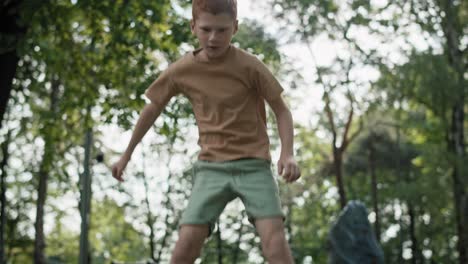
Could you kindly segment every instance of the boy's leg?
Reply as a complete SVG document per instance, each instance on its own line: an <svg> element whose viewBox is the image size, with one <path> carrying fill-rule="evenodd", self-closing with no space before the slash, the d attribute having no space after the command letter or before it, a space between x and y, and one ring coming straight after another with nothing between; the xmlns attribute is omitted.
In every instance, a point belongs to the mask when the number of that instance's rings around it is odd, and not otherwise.
<svg viewBox="0 0 468 264"><path fill-rule="evenodd" d="M270 264L291 264L293 261L289 247L285 237L283 221L284 216L282 211L278 188L277 184L271 170L271 162L266 160L256 159L249 159L235 162L236 167L240 174L234 184L234 188L241 198L243 202L250 220L255 226L260 236L264 255Z"/></svg>
<svg viewBox="0 0 468 264"><path fill-rule="evenodd" d="M283 220L281 217L276 217L274 218L264 218L255 220L255 225L261 239L263 253L267 260L269 264L292 264L293 260L289 246L286 240L284 229Z"/></svg>
<svg viewBox="0 0 468 264"><path fill-rule="evenodd" d="M181 225L179 232L179 237L174 249L171 259L171 264L193 264L194 262L199 256L205 240L209 233L209 229L208 225Z"/></svg>
<svg viewBox="0 0 468 264"><path fill-rule="evenodd" d="M235 198L235 193L233 193L230 187L232 179L232 175L228 173L224 163L208 162L197 161L194 165L193 169L194 183L191 195L187 206L180 221L179 239L176 244L171 260L171 264L184 264L188 263L192 264L200 254L200 252L205 240L213 230L213 225L223 210L227 203Z"/></svg>

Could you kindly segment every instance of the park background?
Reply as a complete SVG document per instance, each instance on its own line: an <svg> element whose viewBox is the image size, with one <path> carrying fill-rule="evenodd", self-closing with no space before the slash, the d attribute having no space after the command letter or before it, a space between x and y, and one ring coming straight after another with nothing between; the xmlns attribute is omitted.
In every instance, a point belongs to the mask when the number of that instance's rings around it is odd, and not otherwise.
<svg viewBox="0 0 468 264"><path fill-rule="evenodd" d="M326 263L329 251L329 230L349 200L361 200L368 209L368 216L387 263L468 263L468 205L466 93L467 89L468 2L456 0L238 0L240 28L232 43L256 55L266 63L285 87L285 96L295 119L295 149L303 177L296 183L288 185L278 180L285 214L288 239L297 263ZM190 104L184 97L175 97L136 150L125 174L125 182L121 185L111 177L110 168L125 148L139 113L145 103L144 90L170 63L198 45L189 30L190 0L100 0L5 1L0 5L0 76L1 90L0 111L1 232L0 262L5 263L83 263L83 247L89 249L87 258L93 263L166 263L177 236L177 224L191 189L190 168L198 150L196 128ZM241 203L237 201L228 206L219 221L220 229L208 240L199 263L263 263L258 237L243 212ZM274 165L278 156L279 142L272 114L268 121ZM87 232L83 235L82 217L89 218Z"/></svg>

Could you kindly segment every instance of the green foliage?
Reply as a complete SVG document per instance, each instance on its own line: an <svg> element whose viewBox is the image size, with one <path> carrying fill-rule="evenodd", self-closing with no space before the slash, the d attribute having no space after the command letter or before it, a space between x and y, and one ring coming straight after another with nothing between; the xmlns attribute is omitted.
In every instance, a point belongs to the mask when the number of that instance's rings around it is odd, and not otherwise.
<svg viewBox="0 0 468 264"><path fill-rule="evenodd" d="M300 263L307 259L312 258L315 263L327 263L327 239L329 226L334 220L339 210L339 206L336 202L336 189L332 183L334 179L330 177L329 164L330 160L329 145L315 135L314 131L310 131L303 127L299 127L297 131L296 141L299 146L297 155L301 170L302 176L298 183L292 185L280 184L280 191L282 200L287 209L287 219L286 226L290 221L291 229L291 246L296 263Z"/></svg>
<svg viewBox="0 0 468 264"><path fill-rule="evenodd" d="M143 256L148 256L148 250L144 241L144 235L134 229L133 225L126 219L125 209L119 206L112 200L106 198L102 201L93 201L92 207L93 213L90 220L91 224L89 235L91 245L92 261L98 263L107 263L111 261L130 262L141 261ZM77 260L79 251L79 233L73 232L63 224L64 218L58 214L55 226L48 238L47 254L49 257L49 261L56 263L69 263Z"/></svg>
<svg viewBox="0 0 468 264"><path fill-rule="evenodd" d="M77 191L70 178L71 173L76 180L77 173L81 168L79 147L82 143L84 133L87 129L103 122L112 122L130 125L135 111L141 109L143 102L141 96L148 83L155 79L153 73L165 57L153 57L155 50L169 57L178 52L178 45L190 35L176 26L175 35L169 32L174 21L180 20L171 8L169 1L164 2L104 1L48 1L35 6L33 11L30 5L21 6L24 22L29 30L22 41L16 41L17 49L21 57L15 82L14 101L18 102L15 108L23 107L24 112L14 112L11 116L10 120L20 120L22 130L14 136L15 144L24 144L31 154L14 153L12 158L21 160L23 171L9 170L13 179L8 187L9 195L16 198L9 200L9 208L17 208L11 217L22 226L33 226L33 220L26 216L26 212L34 210L32 206L16 206L25 203L32 204L38 177L29 182L21 182L22 174L36 174L39 169L45 174L49 175L49 200L61 196L69 190ZM61 242L73 240L73 234L67 229L50 235L51 245L47 251L55 261L67 261L76 259L77 250L73 247L59 247ZM31 230L27 230L28 234L21 235L18 225L12 225L9 247L16 255L10 257L16 262L24 252L31 255L31 247L16 247L17 242L25 237L30 239ZM46 214L60 210L46 206ZM23 191L16 190L15 185L21 185ZM24 190L29 190L29 195L25 195ZM91 110L93 119L88 118ZM133 246L128 246L130 250L135 251Z"/></svg>
<svg viewBox="0 0 468 264"><path fill-rule="evenodd" d="M303 0L299 1L293 0L272 0L272 6L275 6L278 11L274 14L279 18L284 19L296 26L295 28L299 38L304 39L313 36L330 29L335 23L334 19L339 9L339 5L337 1L317 0Z"/></svg>
<svg viewBox="0 0 468 264"><path fill-rule="evenodd" d="M70 112L78 108L82 109L88 106L98 106L102 120L108 122L121 122L128 126L127 120L131 119L133 113L141 108L143 104L142 95L147 86L155 78L153 74L158 66L165 59L153 57L153 52L158 51L171 57L178 52L178 45L188 40L189 30L181 30L180 19L171 8L169 1L161 2L147 1L143 2L125 1L111 2L107 1L79 1L75 4L63 1L44 4L34 13L26 43L18 48L26 59L45 65L46 76L51 75L57 76L64 87L63 96ZM44 85L39 84L39 90L43 90Z"/></svg>
<svg viewBox="0 0 468 264"><path fill-rule="evenodd" d="M439 41L443 33L440 1L389 1L388 6L376 7L374 1L271 0L277 19L287 25L292 39L308 42L325 33L332 40L343 41L349 54L342 54L329 66L317 65L317 83L326 88L323 99L331 103L330 107L338 116L337 125L342 126L347 115L339 112L342 102L337 94L349 99L350 91L368 85L350 77L350 68L377 64L380 77L364 102L373 106L366 111L356 107L356 115L363 114L368 126L345 156L345 184L351 199L361 199L372 212L371 180L369 170L369 145L374 145L382 244L388 263L409 263L413 259L404 259L402 250L411 252L411 225L415 226L414 232L420 250L433 254L423 260L437 263L456 262L455 214L453 206L450 154L444 144L450 126L451 108L466 88L457 83L459 75L448 56L446 43ZM195 46L187 20L174 11L172 1L92 1L22 1L22 22L28 30L25 36L1 36L2 46L0 52L17 46L20 58L7 128L14 130L11 154L12 161L7 170L7 249L12 263L31 263L33 247L33 220L30 212L35 210L37 175L40 168L50 175L46 216L55 220L51 232L47 234L47 254L51 263L75 263L78 255L78 233L65 224L67 213L57 204L67 194L77 195L77 177L81 169L83 134L90 126L97 132L103 124L117 124L125 129L130 129L144 104L143 92L165 66L186 52L186 47ZM281 195L288 218L286 223L296 263L302 263L311 258L316 263L325 263L327 259L327 233L339 210L331 160L330 134L323 133L329 124L315 129L299 127L295 138L303 176L297 184L287 185L280 182ZM148 214L137 209L142 205L130 199L136 190L111 185L100 178L93 187L99 186L102 195L117 194L128 199L124 207L108 198L93 202L90 235L93 262L106 263L110 261L134 262L149 258L148 232L141 228ZM169 237L162 251L162 259L167 259L177 227L178 218L190 189L189 172L169 179L158 170L149 192L168 193L154 217L157 243L161 242L164 231ZM184 142L186 130L194 125L192 109L187 99L178 97L171 101L164 111L156 128L158 138L152 149L159 161L175 154ZM387 40L399 35L407 37L411 17L431 42L442 42L423 51L414 47L401 51L405 59L397 64L389 62L385 55L362 49L357 38L350 33L356 29L384 35ZM236 251L239 263L247 263L250 254L259 255L259 241L251 225L239 231L240 215L229 215L221 220L223 262L231 262ZM276 72L283 70L285 58L278 50L276 36L269 36L258 22L248 21L240 26L233 42L262 58ZM466 1L454 2L455 32L461 32L467 20ZM213 236L208 242L203 255L204 263L217 263L217 241ZM95 146L111 156L115 153L99 142L104 135L96 134L98 141ZM190 7L190 0L176 2L185 8ZM414 211L415 218L410 221L409 208ZM163 212L168 214L168 223L163 223ZM53 89L58 100L53 100Z"/></svg>
<svg viewBox="0 0 468 264"><path fill-rule="evenodd" d="M62 222L61 224L62 219L58 217L57 221L58 220L54 229L48 237L47 236L48 245L46 249L46 254L48 257L49 261L56 263L68 263L76 261L78 259L79 249L79 233L72 232L66 228L64 229Z"/></svg>
<svg viewBox="0 0 468 264"><path fill-rule="evenodd" d="M383 89L387 92L389 101L394 101L398 98L410 98L425 107L444 122L447 122L451 103L458 99L460 92L456 82L456 74L450 67L445 56L441 55L436 55L429 51L428 52L420 53L413 51L409 57L407 63L390 69L383 66L381 67L382 77L376 85L376 88Z"/></svg>
<svg viewBox="0 0 468 264"><path fill-rule="evenodd" d="M97 262L107 262L111 260L121 262L134 262L142 260L145 256L149 256L149 250L145 242L144 235L134 229L133 224L128 222L126 218L126 209L116 204L116 202L106 197L103 201L93 203L92 206L93 213L91 219L91 227L89 235L92 249L92 259Z"/></svg>
<svg viewBox="0 0 468 264"><path fill-rule="evenodd" d="M254 21L248 21L239 25L239 29L233 39L233 43L237 43L241 48L246 49L252 53L262 57L265 62L271 66L278 68L281 61L281 56L277 49L278 49L278 45L276 39L266 33L261 25Z"/></svg>
<svg viewBox="0 0 468 264"><path fill-rule="evenodd" d="M456 262L455 213L453 206L453 189L451 175L454 169L449 165L455 158L447 150L446 144L451 135L453 106L466 96L466 87L463 83L460 62L465 48L459 38L464 33L460 21L467 21L466 3L458 1L384 1L378 4L372 1L303 1L286 0L282 1L270 1L276 16L287 32L295 31L290 38L311 45L317 38L327 34L329 39L343 45L348 52L338 51L338 58L329 66L316 65L317 82L325 90L323 100L329 103L338 128L346 116L339 109L348 93L359 94L359 88L366 85L350 77L349 70L360 64L376 66L380 74L379 80L371 84L374 89L364 93L363 101L368 108L355 107L362 113L367 125L364 132L345 156L344 181L351 198L363 200L372 211L371 183L369 157L369 143L374 144L380 228L387 263L417 263L427 261ZM301 191L309 196L317 192L317 186L328 182L333 172L330 165L331 149L320 145L332 135L316 139L315 131L321 132L320 125L329 130L333 127L324 113L318 113L322 117L318 127L307 133L299 133L296 140L300 146L298 152L305 177L314 172L316 182L308 182ZM328 201L333 198L333 188L328 187L325 197L320 197L313 202ZM310 249L309 253L317 263L325 262L325 258ZM382 46L375 50L367 48L364 42L375 42ZM300 222L301 233L313 223ZM302 213L316 210L311 201ZM389 54L386 44L396 48L397 52ZM346 90L341 98L337 96L339 89ZM365 33L372 35L363 42ZM399 60L390 57L398 53ZM415 217L410 219L410 208ZM442 242L444 237L452 242ZM306 199L297 204L308 203ZM314 236L305 241L314 241ZM334 212L329 212L326 216L330 217ZM402 42L394 41L403 37ZM314 218L311 222L321 221Z"/></svg>

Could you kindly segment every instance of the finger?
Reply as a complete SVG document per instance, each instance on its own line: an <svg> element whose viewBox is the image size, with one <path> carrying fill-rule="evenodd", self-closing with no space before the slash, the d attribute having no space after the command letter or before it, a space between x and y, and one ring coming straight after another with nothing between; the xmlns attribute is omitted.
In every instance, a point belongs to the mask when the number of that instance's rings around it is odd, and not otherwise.
<svg viewBox="0 0 468 264"><path fill-rule="evenodd" d="M299 173L299 168L296 166L294 166L294 173L292 181L296 181L299 177L300 171Z"/></svg>
<svg viewBox="0 0 468 264"><path fill-rule="evenodd" d="M291 176L291 182L292 182L296 181L299 177L299 170L297 166L295 165L292 166L293 172Z"/></svg>
<svg viewBox="0 0 468 264"><path fill-rule="evenodd" d="M301 170L298 166L297 168L297 178L298 180L301 176Z"/></svg>
<svg viewBox="0 0 468 264"><path fill-rule="evenodd" d="M289 177L291 172L290 169L290 167L289 166L285 166L283 177L287 182L289 181Z"/></svg>
<svg viewBox="0 0 468 264"><path fill-rule="evenodd" d="M284 168L282 163L280 162L279 161L277 167L278 165L278 173L281 177L283 174L283 170Z"/></svg>
<svg viewBox="0 0 468 264"><path fill-rule="evenodd" d="M123 170L121 169L119 169L118 180L121 182L125 181L123 179Z"/></svg>
<svg viewBox="0 0 468 264"><path fill-rule="evenodd" d="M113 167L112 170L112 175L116 180L118 177L118 168L117 167Z"/></svg>
<svg viewBox="0 0 468 264"><path fill-rule="evenodd" d="M116 180L120 181L121 176L119 171L118 168L115 170L115 174L114 172L113 176Z"/></svg>
<svg viewBox="0 0 468 264"><path fill-rule="evenodd" d="M122 177L122 173L121 169L117 168L119 167L114 167L116 168L113 171L113 177L120 182L124 181L123 180Z"/></svg>
<svg viewBox="0 0 468 264"><path fill-rule="evenodd" d="M112 166L112 175L115 179L117 175L117 168L114 166Z"/></svg>
<svg viewBox="0 0 468 264"><path fill-rule="evenodd" d="M294 173L294 168L291 166L289 166L289 174L287 180L288 184L289 183L293 181Z"/></svg>
<svg viewBox="0 0 468 264"><path fill-rule="evenodd" d="M286 182L289 182L289 177L291 174L291 167L290 169L289 165L285 165L287 166L284 166L284 172L283 177Z"/></svg>
<svg viewBox="0 0 468 264"><path fill-rule="evenodd" d="M291 181L294 181L296 178L297 174L297 170L296 166L292 165L291 168L291 172L292 170L291 175Z"/></svg>
<svg viewBox="0 0 468 264"><path fill-rule="evenodd" d="M116 178L117 178L119 174L118 173L119 171L118 166L114 166L112 170L113 177Z"/></svg>

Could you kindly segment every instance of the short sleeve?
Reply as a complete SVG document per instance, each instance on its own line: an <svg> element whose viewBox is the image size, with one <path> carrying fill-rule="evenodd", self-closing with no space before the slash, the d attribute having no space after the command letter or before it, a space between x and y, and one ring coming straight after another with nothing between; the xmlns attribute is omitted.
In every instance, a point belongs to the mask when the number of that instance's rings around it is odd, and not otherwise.
<svg viewBox="0 0 468 264"><path fill-rule="evenodd" d="M254 84L258 92L267 102L271 102L280 97L280 96L284 89L265 64L256 58L255 59L253 74Z"/></svg>
<svg viewBox="0 0 468 264"><path fill-rule="evenodd" d="M145 92L145 96L153 103L157 105L162 108L168 103L170 99L178 93L173 81L172 76L172 70L170 66L169 68L162 72L154 82L149 86Z"/></svg>

